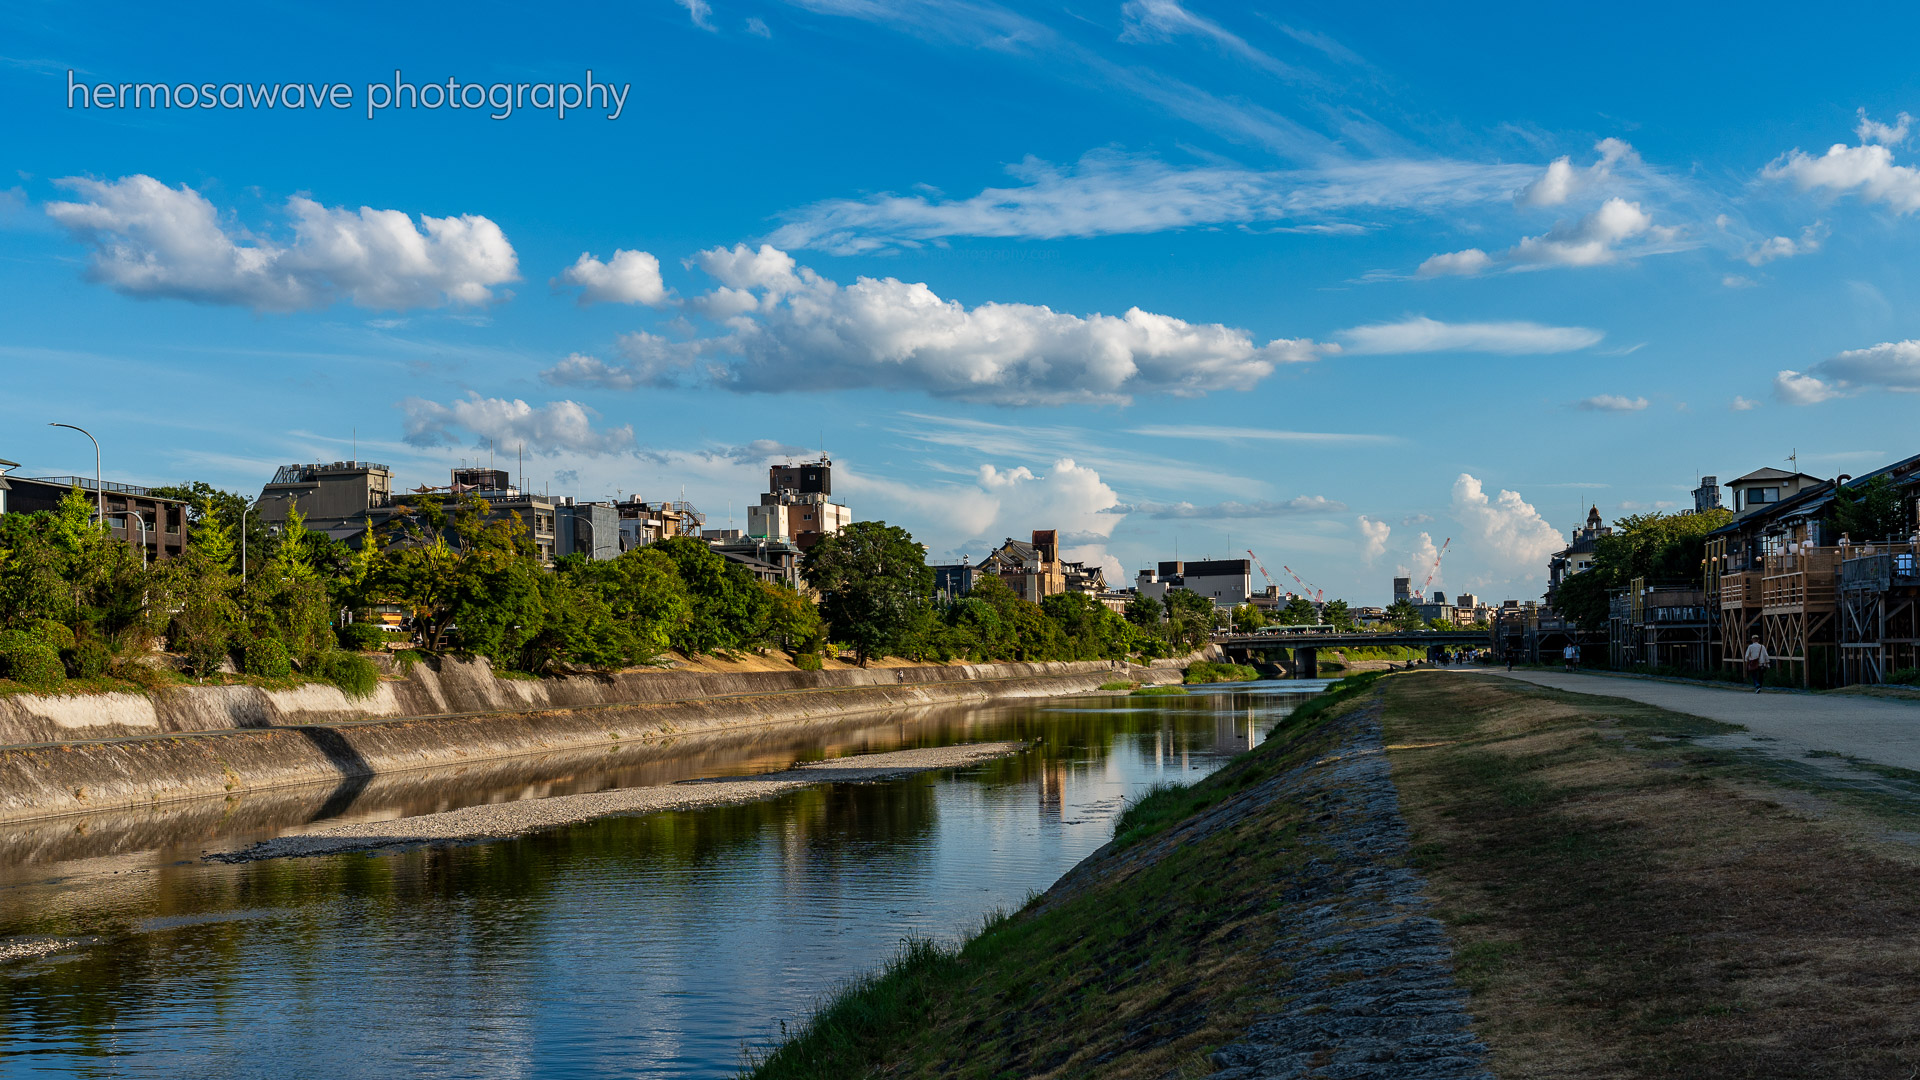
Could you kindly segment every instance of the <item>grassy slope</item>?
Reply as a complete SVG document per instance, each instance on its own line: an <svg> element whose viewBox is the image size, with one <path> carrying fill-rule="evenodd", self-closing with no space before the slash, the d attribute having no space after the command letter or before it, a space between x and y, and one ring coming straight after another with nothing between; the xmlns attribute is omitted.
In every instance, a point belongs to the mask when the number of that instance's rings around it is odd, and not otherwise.
<svg viewBox="0 0 1920 1080"><path fill-rule="evenodd" d="M1069 1077L1164 1078L1208 1075L1207 1051L1242 1035L1272 981L1272 963L1259 958L1272 937L1275 882L1288 876L1307 855L1290 842L1300 814L1260 786L1325 751L1333 737L1315 720L1340 704L1323 696L1262 744L1192 787L1163 789L1130 808L1118 826L1119 839L1015 916L993 920L959 950L912 943L884 972L850 987L823 1008L808 1026L749 1072L754 1078L963 1077Z"/></svg>
<svg viewBox="0 0 1920 1080"><path fill-rule="evenodd" d="M1907 1077L1920 1067L1920 874L1912 847L1884 843L1888 831L1920 828L1920 801L1891 786L1866 791L1810 767L1690 745L1722 726L1620 700L1564 694L1496 681L1426 673L1387 684L1386 728L1402 802L1415 834L1415 854L1450 929L1495 1073L1504 1077Z"/></svg>

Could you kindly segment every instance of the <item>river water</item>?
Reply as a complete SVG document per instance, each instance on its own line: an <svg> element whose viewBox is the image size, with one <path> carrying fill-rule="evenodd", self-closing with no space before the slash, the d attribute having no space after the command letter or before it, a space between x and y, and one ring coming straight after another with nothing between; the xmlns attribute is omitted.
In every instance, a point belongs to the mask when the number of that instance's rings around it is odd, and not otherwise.
<svg viewBox="0 0 1920 1080"><path fill-rule="evenodd" d="M1016 908L1106 841L1124 801L1156 782L1197 779L1260 738L1322 681L1250 683L1183 698L1085 697L863 717L843 724L731 734L583 756L552 755L459 772L0 828L0 947L68 939L79 946L0 969L0 1073L7 1076L360 1078L411 1077L724 1077L736 1075L745 1045L766 1043L841 981L877 967L909 936L953 938L975 928L989 910ZM823 786L744 806L608 819L501 843L228 865L199 861L202 851L229 849L322 819L388 818L468 804L779 769L795 760L1000 738L1032 740L1033 749L1008 760L881 784Z"/></svg>

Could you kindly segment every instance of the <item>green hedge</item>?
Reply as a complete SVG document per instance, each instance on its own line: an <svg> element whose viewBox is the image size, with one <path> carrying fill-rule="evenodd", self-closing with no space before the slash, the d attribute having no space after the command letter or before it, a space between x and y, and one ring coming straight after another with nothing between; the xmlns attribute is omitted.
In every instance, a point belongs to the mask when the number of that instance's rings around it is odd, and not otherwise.
<svg viewBox="0 0 1920 1080"><path fill-rule="evenodd" d="M66 678L66 669L57 650L38 640L27 639L10 642L11 647L0 653L0 673L35 690L51 690L59 688Z"/></svg>
<svg viewBox="0 0 1920 1080"><path fill-rule="evenodd" d="M255 639L245 647L242 667L245 674L262 677L285 677L292 674L292 664L285 647L277 638L264 637Z"/></svg>

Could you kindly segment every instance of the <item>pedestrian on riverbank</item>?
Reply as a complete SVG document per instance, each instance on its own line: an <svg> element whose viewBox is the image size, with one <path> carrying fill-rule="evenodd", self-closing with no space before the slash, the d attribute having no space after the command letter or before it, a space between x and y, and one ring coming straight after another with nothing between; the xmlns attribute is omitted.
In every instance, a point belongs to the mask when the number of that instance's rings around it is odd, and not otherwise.
<svg viewBox="0 0 1920 1080"><path fill-rule="evenodd" d="M1518 649L1514 647L1510 646L1506 650L1505 655L1507 670L1513 671L1518 658Z"/></svg>
<svg viewBox="0 0 1920 1080"><path fill-rule="evenodd" d="M1577 645L1569 644L1563 648L1563 666L1565 672L1572 673L1577 665L1578 655Z"/></svg>
<svg viewBox="0 0 1920 1080"><path fill-rule="evenodd" d="M1753 634L1744 655L1745 670L1752 682L1755 694L1761 692L1765 670L1770 666L1772 658L1758 634Z"/></svg>

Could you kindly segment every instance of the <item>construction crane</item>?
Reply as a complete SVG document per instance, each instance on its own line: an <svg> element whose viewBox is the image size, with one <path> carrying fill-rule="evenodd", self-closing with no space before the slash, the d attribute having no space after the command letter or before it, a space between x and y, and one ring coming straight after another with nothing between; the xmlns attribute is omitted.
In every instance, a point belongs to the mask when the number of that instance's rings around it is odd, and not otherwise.
<svg viewBox="0 0 1920 1080"><path fill-rule="evenodd" d="M1305 582L1287 566L1283 564L1283 570L1291 576L1300 587L1302 596L1319 603L1324 593Z"/></svg>
<svg viewBox="0 0 1920 1080"><path fill-rule="evenodd" d="M1427 590L1437 573L1451 540L1449 536L1443 543L1437 555L1434 563L1422 586L1415 594L1423 603L1426 598Z"/></svg>
<svg viewBox="0 0 1920 1080"><path fill-rule="evenodd" d="M1271 589L1276 584L1264 565L1255 553L1251 549L1247 549L1247 553L1254 564L1260 571L1267 584Z"/></svg>

